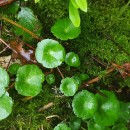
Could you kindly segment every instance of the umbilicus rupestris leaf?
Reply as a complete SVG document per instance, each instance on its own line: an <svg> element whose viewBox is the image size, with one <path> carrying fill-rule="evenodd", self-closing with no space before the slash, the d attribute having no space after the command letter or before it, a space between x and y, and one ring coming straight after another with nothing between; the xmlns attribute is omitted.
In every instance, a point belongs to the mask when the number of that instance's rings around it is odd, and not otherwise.
<svg viewBox="0 0 130 130"><path fill-rule="evenodd" d="M43 65L44 67L49 68L55 68L59 66L65 59L65 50L63 46L56 41L51 39L45 39L38 43L35 54L37 61Z"/></svg>
<svg viewBox="0 0 130 130"><path fill-rule="evenodd" d="M20 68L18 70L16 77L15 87L19 94L20 94L24 96L35 96L39 94L41 90L43 81L44 81L44 75L39 67L35 65L25 65Z"/></svg>

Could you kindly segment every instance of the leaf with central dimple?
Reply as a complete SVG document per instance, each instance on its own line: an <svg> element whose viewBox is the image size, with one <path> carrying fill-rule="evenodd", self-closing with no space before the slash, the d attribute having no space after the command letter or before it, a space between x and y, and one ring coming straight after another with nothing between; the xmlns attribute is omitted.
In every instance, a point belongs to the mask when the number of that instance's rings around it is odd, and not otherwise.
<svg viewBox="0 0 130 130"><path fill-rule="evenodd" d="M40 22L29 8L25 7L21 7L21 9L18 14L19 23L18 21L18 23L32 32L39 36L40 36L41 32L42 26ZM26 41L32 40L32 36L24 31L23 29L16 27L15 26L16 32L14 32L18 35L22 35L23 36L23 40L27 40Z"/></svg>
<svg viewBox="0 0 130 130"><path fill-rule="evenodd" d="M73 52L70 52L66 54L66 56L65 60L66 64L70 65L68 66L79 67L80 63L80 62L79 58L77 54Z"/></svg>
<svg viewBox="0 0 130 130"><path fill-rule="evenodd" d="M53 26L52 25L51 31L54 35L55 36L60 39L63 40L73 39L79 36L80 32L81 32L80 27L75 27L72 23L69 18L65 18L63 19L58 20Z"/></svg>
<svg viewBox="0 0 130 130"><path fill-rule="evenodd" d="M9 76L7 72L2 68L0 66L0 97L5 93L6 89L7 86L8 88L9 82Z"/></svg>
<svg viewBox="0 0 130 130"><path fill-rule="evenodd" d="M43 65L44 67L49 68L55 68L59 66L65 59L65 51L62 45L57 42L57 41L50 39L45 39L38 43L35 54L37 61Z"/></svg>
<svg viewBox="0 0 130 130"><path fill-rule="evenodd" d="M86 90L84 90L75 95L73 100L72 103L73 110L75 115L80 118L84 119L88 119L92 117L93 117L93 116L97 110L98 109L98 105L97 100L94 94L93 94Z"/></svg>
<svg viewBox="0 0 130 130"><path fill-rule="evenodd" d="M15 87L19 94L23 95L24 96L35 96L40 93L42 87L42 83L44 80L44 75L38 66L34 65L25 65L18 69L15 85Z"/></svg>
<svg viewBox="0 0 130 130"><path fill-rule="evenodd" d="M11 114L12 110L13 102L11 96L10 98L8 92L7 92L1 97L0 98L0 120L2 120L9 116Z"/></svg>
<svg viewBox="0 0 130 130"><path fill-rule="evenodd" d="M78 88L78 85L73 78L71 78L67 77L67 78L62 79L60 87L60 91L63 93L64 93L65 96L73 96L76 92Z"/></svg>
<svg viewBox="0 0 130 130"><path fill-rule="evenodd" d="M116 97L114 93L109 91L104 90L100 91L106 95L106 97L99 94L96 94L97 99L99 104L100 104L99 108L97 112L94 116L94 121L98 124L105 126L110 126L114 124L117 120L119 118L120 110L120 106L119 102Z"/></svg>

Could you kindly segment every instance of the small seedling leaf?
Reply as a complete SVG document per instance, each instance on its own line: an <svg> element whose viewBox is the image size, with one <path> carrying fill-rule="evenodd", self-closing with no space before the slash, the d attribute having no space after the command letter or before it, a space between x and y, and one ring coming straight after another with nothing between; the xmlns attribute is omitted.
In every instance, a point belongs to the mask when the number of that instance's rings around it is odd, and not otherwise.
<svg viewBox="0 0 130 130"><path fill-rule="evenodd" d="M18 69L22 66L21 65L17 63L14 63L10 65L9 68L9 72L12 74L17 74Z"/></svg>
<svg viewBox="0 0 130 130"><path fill-rule="evenodd" d="M60 87L60 91L66 96L73 96L76 92L78 88L78 86L74 79L72 78L67 77L67 78L62 79L61 82Z"/></svg>
<svg viewBox="0 0 130 130"><path fill-rule="evenodd" d="M89 79L89 75L84 73L81 73L80 76L81 80L84 81Z"/></svg>
<svg viewBox="0 0 130 130"><path fill-rule="evenodd" d="M80 77L75 75L76 76L72 76L72 77L75 81L79 88L80 85L81 87L81 81Z"/></svg>
<svg viewBox="0 0 130 130"><path fill-rule="evenodd" d="M53 84L55 81L55 76L53 74L49 74L46 76L46 80L48 84Z"/></svg>
<svg viewBox="0 0 130 130"><path fill-rule="evenodd" d="M79 67L80 66L80 62L79 58L77 54L73 52L70 52L66 54L66 56L65 60L66 64L70 65L68 66Z"/></svg>

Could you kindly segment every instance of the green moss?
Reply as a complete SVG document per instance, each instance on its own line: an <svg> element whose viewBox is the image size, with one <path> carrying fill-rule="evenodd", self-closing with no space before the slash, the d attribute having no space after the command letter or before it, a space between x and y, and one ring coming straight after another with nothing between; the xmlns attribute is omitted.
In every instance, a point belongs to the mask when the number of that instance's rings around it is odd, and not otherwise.
<svg viewBox="0 0 130 130"><path fill-rule="evenodd" d="M81 64L81 71L85 71L87 73L92 77L98 76L103 71L110 66L111 62L121 65L125 63L130 61L130 47L129 40L130 42L129 32L130 24L129 26L130 13L129 6L130 2L124 1L112 0L114 1L108 0L101 0L95 1L97 0L92 0L89 4L89 8L87 13L82 13L81 16L81 33L79 37L71 42L71 49L78 53L82 62L83 66ZM111 79L108 84L111 83Z"/></svg>
<svg viewBox="0 0 130 130"><path fill-rule="evenodd" d="M52 130L56 124L57 125L61 120L59 118L55 117L48 120L45 118L52 115L58 115L60 118L65 119L70 113L71 112L69 108L67 108L67 103L69 103L69 99L65 98L66 99L61 98L57 98L53 91L51 90L50 86L44 86L43 91L42 93L30 100L26 102L21 101L22 97L18 95L17 95L15 91L12 92L11 96L14 100L14 105L12 114L6 119L1 121L0 124L0 129L5 130L10 129L12 128L13 130L17 129L22 130L34 130L41 129L43 126L43 129ZM55 103L53 104L55 105L42 112L38 112L39 109L51 102Z"/></svg>

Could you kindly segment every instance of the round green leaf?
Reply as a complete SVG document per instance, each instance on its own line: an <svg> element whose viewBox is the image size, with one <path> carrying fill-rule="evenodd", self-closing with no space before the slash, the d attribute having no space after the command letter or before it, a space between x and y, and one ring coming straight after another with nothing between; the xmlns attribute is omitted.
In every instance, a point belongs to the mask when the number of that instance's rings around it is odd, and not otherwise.
<svg viewBox="0 0 130 130"><path fill-rule="evenodd" d="M35 54L36 56L37 61L43 65L44 67L49 68L55 68L60 65L61 65L61 64L65 59L65 51L62 45L57 42L57 41L50 39L45 39L38 43Z"/></svg>
<svg viewBox="0 0 130 130"><path fill-rule="evenodd" d="M80 25L80 17L77 7L76 9L70 0L69 5L69 17L71 21L75 27L79 27Z"/></svg>
<svg viewBox="0 0 130 130"><path fill-rule="evenodd" d="M89 79L89 75L84 73L81 73L80 76L81 80L84 81L88 79Z"/></svg>
<svg viewBox="0 0 130 130"><path fill-rule="evenodd" d="M9 86L9 80L10 82L9 77L9 76L7 72L5 71L6 70L0 67L0 97L5 93L6 89L5 88Z"/></svg>
<svg viewBox="0 0 130 130"><path fill-rule="evenodd" d="M11 64L9 67L9 72L12 74L17 74L18 69L22 66L21 65L17 63L13 63L15 64Z"/></svg>
<svg viewBox="0 0 130 130"><path fill-rule="evenodd" d="M119 122L128 123L130 123L130 102L126 103L122 102L120 102L121 110L119 118Z"/></svg>
<svg viewBox="0 0 130 130"><path fill-rule="evenodd" d="M75 0L75 1L78 6L82 11L87 12L87 0Z"/></svg>
<svg viewBox="0 0 130 130"><path fill-rule="evenodd" d="M7 92L2 96L0 98L0 120L4 119L10 115L12 111L13 102L11 96L10 98L8 92Z"/></svg>
<svg viewBox="0 0 130 130"><path fill-rule="evenodd" d="M73 96L76 92L78 88L78 86L74 79L72 78L66 77L68 78L65 78L61 80L60 89L61 92L64 93L65 96Z"/></svg>
<svg viewBox="0 0 130 130"><path fill-rule="evenodd" d="M53 74L49 74L46 76L46 80L48 84L53 84L55 81L55 76Z"/></svg>
<svg viewBox="0 0 130 130"><path fill-rule="evenodd" d="M15 85L15 87L19 94L23 95L24 96L35 96L40 93L42 87L42 83L44 80L44 75L38 66L34 65L25 65L21 67L18 69Z"/></svg>
<svg viewBox="0 0 130 130"><path fill-rule="evenodd" d="M79 76L72 76L72 77L75 81L77 83L78 87L81 86L81 80Z"/></svg>
<svg viewBox="0 0 130 130"><path fill-rule="evenodd" d="M89 120L88 124L87 122L88 130L109 130L111 129L105 126L103 126L94 122L93 120Z"/></svg>
<svg viewBox="0 0 130 130"><path fill-rule="evenodd" d="M97 110L98 109L98 105L97 100L95 95L86 90L84 90L75 95L72 103L73 110L76 116L83 119L88 119L92 117L93 117L93 116Z"/></svg>
<svg viewBox="0 0 130 130"><path fill-rule="evenodd" d="M128 130L126 126L122 123L118 124L117 124L111 128L113 129L111 130Z"/></svg>
<svg viewBox="0 0 130 130"><path fill-rule="evenodd" d="M55 130L71 130L70 126L69 128L65 123L61 123L57 125L54 129Z"/></svg>
<svg viewBox="0 0 130 130"><path fill-rule="evenodd" d="M72 23L69 18L66 18L58 20L53 26L52 25L51 31L53 34L53 35L62 40L74 39L74 38L78 37L81 32L80 27L75 27Z"/></svg>
<svg viewBox="0 0 130 130"><path fill-rule="evenodd" d="M79 67L80 63L80 62L79 58L77 54L73 52L70 52L66 54L66 56L65 60L66 64L70 65L68 66Z"/></svg>
<svg viewBox="0 0 130 130"><path fill-rule="evenodd" d="M120 106L119 102L116 97L114 93L109 91L103 90L100 92L104 93L107 97L100 95L101 94L96 94L97 99L99 104L100 104L99 107L99 108L95 115L94 116L94 121L98 124L105 126L110 126L114 124L117 120L119 118L120 110Z"/></svg>
<svg viewBox="0 0 130 130"><path fill-rule="evenodd" d="M81 123L81 118L75 117L73 119L72 118L69 124L69 125L71 129L72 130L79 130Z"/></svg>

